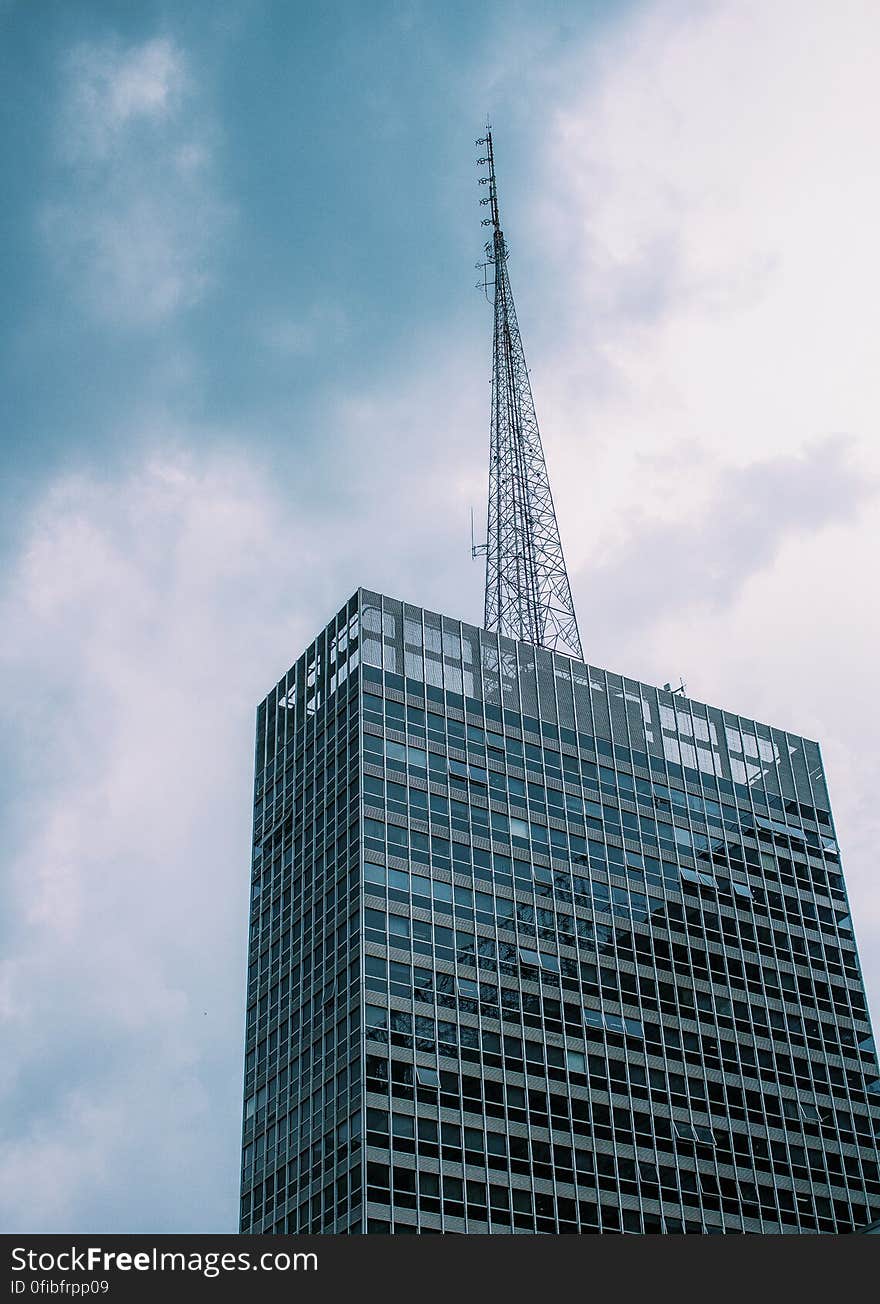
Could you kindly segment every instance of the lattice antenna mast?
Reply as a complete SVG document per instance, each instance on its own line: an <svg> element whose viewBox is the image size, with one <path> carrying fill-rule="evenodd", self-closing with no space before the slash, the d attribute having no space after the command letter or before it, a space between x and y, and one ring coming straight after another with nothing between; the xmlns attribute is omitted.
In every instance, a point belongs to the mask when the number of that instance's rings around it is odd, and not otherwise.
<svg viewBox="0 0 880 1304"><path fill-rule="evenodd" d="M507 267L508 252L500 223L492 133L488 127L486 136L475 142L486 151L477 163L489 169L479 182L488 186L488 194L479 201L491 209L483 225L492 227L492 237L485 246L484 282L487 267L494 266L494 322L489 493L487 543L473 550L486 555L485 628L584 660L570 588Z"/></svg>

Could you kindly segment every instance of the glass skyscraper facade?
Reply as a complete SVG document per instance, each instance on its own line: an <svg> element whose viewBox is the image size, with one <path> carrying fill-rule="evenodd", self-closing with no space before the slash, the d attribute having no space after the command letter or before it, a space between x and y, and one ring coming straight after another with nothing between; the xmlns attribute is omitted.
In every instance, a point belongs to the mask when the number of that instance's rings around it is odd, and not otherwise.
<svg viewBox="0 0 880 1304"><path fill-rule="evenodd" d="M246 1040L241 1225L242 1232L465 1233L848 1232L880 1217L880 1079L819 747L807 739L361 589L264 700L258 711Z"/></svg>

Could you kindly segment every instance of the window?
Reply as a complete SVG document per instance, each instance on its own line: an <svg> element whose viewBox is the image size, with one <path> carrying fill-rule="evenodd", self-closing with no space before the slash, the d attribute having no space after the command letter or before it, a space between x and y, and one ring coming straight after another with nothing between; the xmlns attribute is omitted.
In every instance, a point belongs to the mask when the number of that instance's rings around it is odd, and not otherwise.
<svg viewBox="0 0 880 1304"><path fill-rule="evenodd" d="M585 1007L583 1011L584 1021L588 1026L618 1033L644 1038L644 1031L642 1023L638 1020L619 1016L606 1012Z"/></svg>
<svg viewBox="0 0 880 1304"><path fill-rule="evenodd" d="M674 1120L674 1127L676 1135L680 1140L715 1146L715 1140L711 1129L705 1126Z"/></svg>
<svg viewBox="0 0 880 1304"><path fill-rule="evenodd" d="M415 1071L418 1085L426 1087L439 1088L439 1076L437 1071L433 1068L417 1065Z"/></svg>
<svg viewBox="0 0 880 1304"><path fill-rule="evenodd" d="M680 874L682 879L709 887L715 887L715 879L709 874L703 872L695 871L685 867L681 867ZM676 833L681 832L676 829Z"/></svg>

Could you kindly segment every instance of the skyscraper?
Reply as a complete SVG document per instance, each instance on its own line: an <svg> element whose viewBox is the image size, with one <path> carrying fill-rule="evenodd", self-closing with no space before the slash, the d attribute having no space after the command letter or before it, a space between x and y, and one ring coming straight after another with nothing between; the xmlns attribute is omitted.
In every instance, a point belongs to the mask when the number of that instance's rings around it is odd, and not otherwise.
<svg viewBox="0 0 880 1304"><path fill-rule="evenodd" d="M494 320L489 503L484 630L360 589L261 704L258 714L248 981L241 1226L244 1232L849 1232L880 1217L880 1080L819 747L804 738L585 664L511 289L500 221L492 135L481 138L491 233L484 268L493 268Z"/></svg>
<svg viewBox="0 0 880 1304"><path fill-rule="evenodd" d="M809 740L376 594L359 591L261 704L258 715L241 1230L353 1232L849 1231L880 1215L880 1082L819 747Z"/></svg>

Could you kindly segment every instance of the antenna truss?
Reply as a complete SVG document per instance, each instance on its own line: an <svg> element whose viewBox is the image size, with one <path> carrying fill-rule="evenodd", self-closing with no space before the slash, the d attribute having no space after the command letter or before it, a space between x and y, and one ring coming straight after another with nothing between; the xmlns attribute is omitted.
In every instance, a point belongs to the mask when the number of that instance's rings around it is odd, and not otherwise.
<svg viewBox="0 0 880 1304"><path fill-rule="evenodd" d="M583 660L581 643L519 327L507 267L508 251L500 223L492 132L488 127L486 136L475 142L486 151L477 163L489 170L479 180L489 191L479 202L491 210L482 223L493 231L485 247L484 286L488 292L486 268L494 266L494 318L489 495L486 544L473 548L473 555L486 555L486 575L484 625L487 629Z"/></svg>

